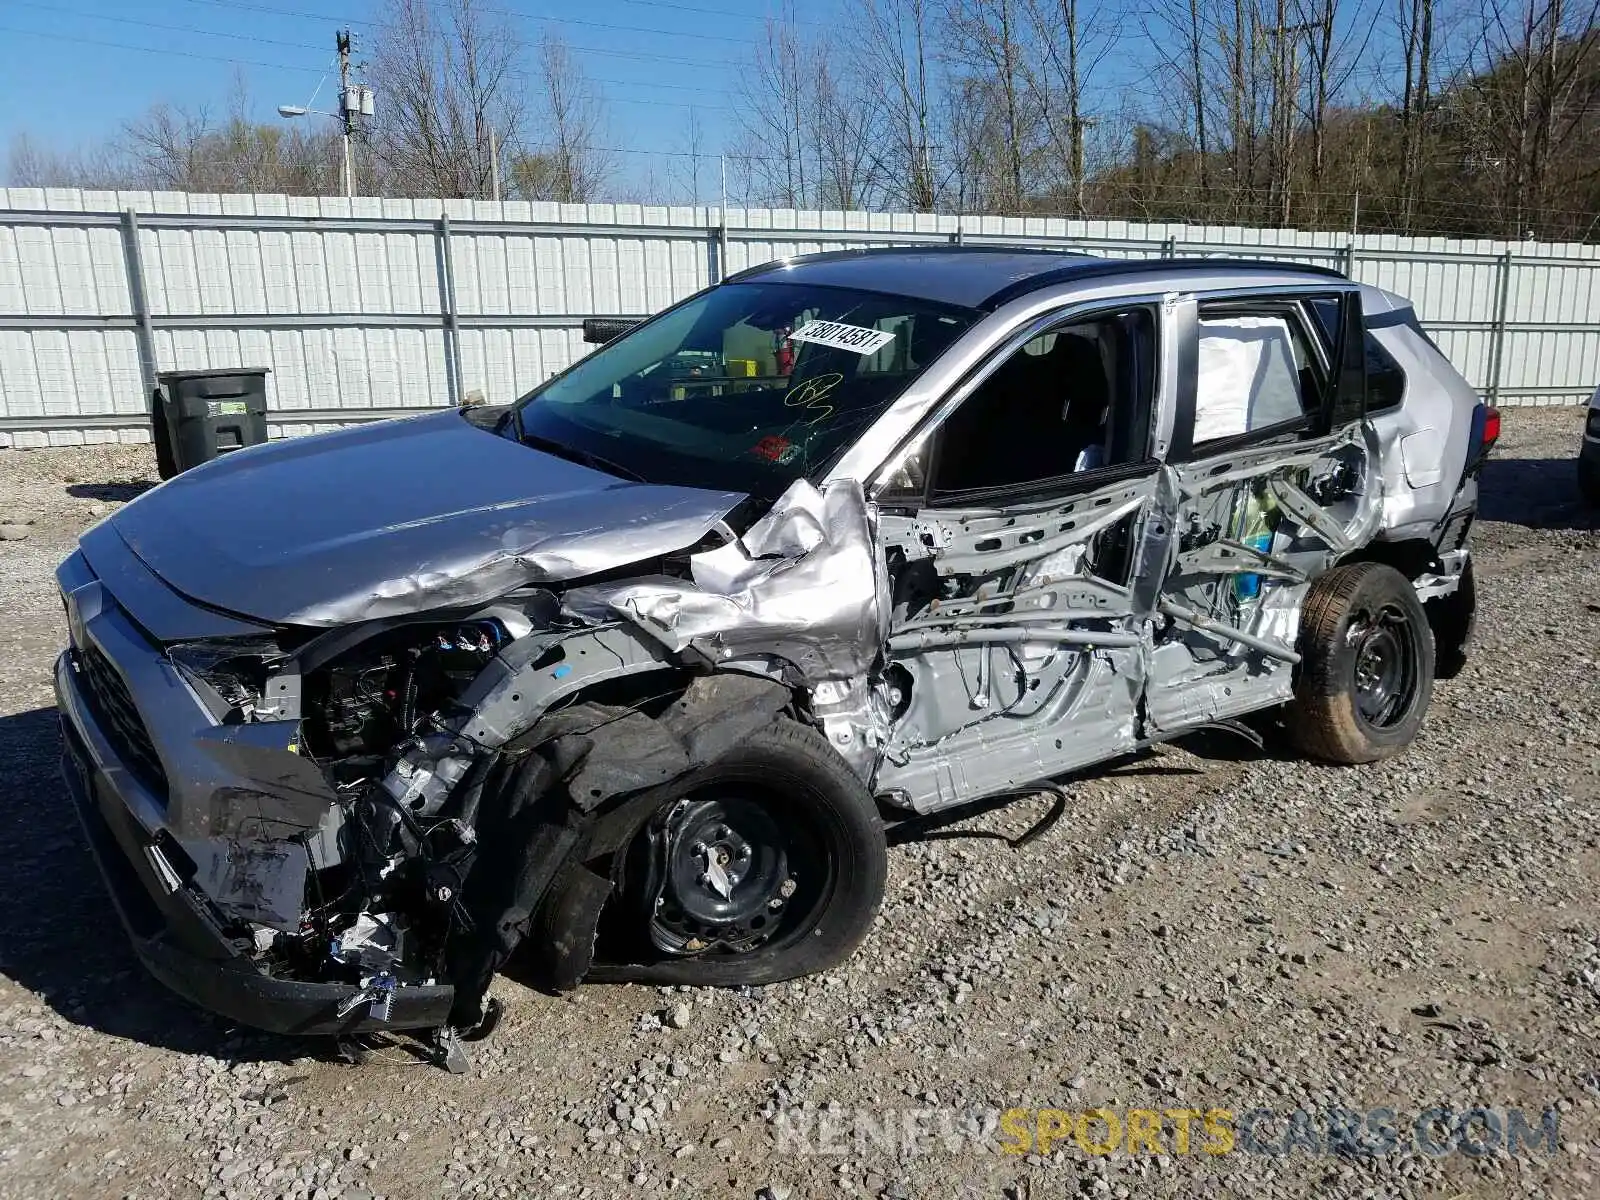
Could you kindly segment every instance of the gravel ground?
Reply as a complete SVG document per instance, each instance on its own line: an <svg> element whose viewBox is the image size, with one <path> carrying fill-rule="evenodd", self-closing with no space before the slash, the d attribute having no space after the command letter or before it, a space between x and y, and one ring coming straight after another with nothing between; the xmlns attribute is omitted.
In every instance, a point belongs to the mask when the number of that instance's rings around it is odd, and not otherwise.
<svg viewBox="0 0 1600 1200"><path fill-rule="evenodd" d="M0 453L0 522L30 520L25 540L0 541L0 809L11 830L0 872L0 1195L179 1196L653 1195L662 1191L751 1197L1004 1195L1441 1197L1600 1194L1600 838L1600 518L1577 505L1572 470L1580 418L1571 410L1512 410L1486 483L1479 534L1480 638L1464 674L1441 685L1416 747L1389 764L1338 770L1218 747L1168 748L1072 786L1069 817L1019 851L998 840L931 840L893 850L888 903L870 939L843 970L754 992L595 986L558 1000L499 979L508 1016L465 1076L452 1077L391 1046L362 1068L341 1065L325 1045L253 1035L191 1010L144 976L123 942L59 786L48 666L63 636L49 573L82 527L151 477L148 447ZM1309 1125L1284 1153L1202 1153L1199 1119L1187 1154L1167 1118L1159 1153L1089 1154L1070 1136L1046 1155L1004 1153L993 1115L1007 1108L1187 1110L1269 1110L1256 1141L1282 1145L1292 1111L1393 1109L1398 1144L1332 1154ZM1413 1117L1435 1107L1556 1113L1559 1144L1434 1155L1411 1138ZM971 824L1015 835L1040 813L1032 801Z"/></svg>

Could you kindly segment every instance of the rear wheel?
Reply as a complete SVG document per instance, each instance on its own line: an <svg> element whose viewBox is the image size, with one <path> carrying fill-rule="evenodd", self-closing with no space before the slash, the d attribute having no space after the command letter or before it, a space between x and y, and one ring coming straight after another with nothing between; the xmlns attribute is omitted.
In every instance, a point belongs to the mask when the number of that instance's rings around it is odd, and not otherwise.
<svg viewBox="0 0 1600 1200"><path fill-rule="evenodd" d="M1314 581L1305 603L1299 646L1302 656L1295 687L1295 698L1286 713L1286 725L1295 744L1306 754L1335 763L1362 763L1387 758L1412 742L1429 705L1434 677L1434 646L1429 624L1411 583L1392 567L1372 561L1335 567Z"/></svg>
<svg viewBox="0 0 1600 1200"><path fill-rule="evenodd" d="M724 986L767 984L825 969L846 959L869 929L883 897L887 864L886 841L874 803L862 784L819 734L801 725L780 723L756 733L716 761L660 791L622 853L618 892L606 925L612 945L600 947L634 960L637 969L623 972L653 981Z"/></svg>

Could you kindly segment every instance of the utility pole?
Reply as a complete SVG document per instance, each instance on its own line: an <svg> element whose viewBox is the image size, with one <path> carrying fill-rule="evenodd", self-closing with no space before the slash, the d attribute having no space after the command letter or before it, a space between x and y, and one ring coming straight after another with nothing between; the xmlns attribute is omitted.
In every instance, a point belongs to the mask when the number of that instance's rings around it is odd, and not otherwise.
<svg viewBox="0 0 1600 1200"><path fill-rule="evenodd" d="M342 176L345 197L351 200L354 196L354 187L351 150L355 121L355 113L360 111L361 104L359 96L355 97L354 113L352 109L352 90L349 79L351 48L351 35L349 29L336 32L336 46L339 60L340 82L340 114L343 147Z"/></svg>
<svg viewBox="0 0 1600 1200"><path fill-rule="evenodd" d="M281 117L292 119L314 115L336 120L340 123L342 148L341 177L342 190L347 200L353 200L355 191L352 157L352 142L358 130L362 130L374 115L375 104L372 90L368 87L350 82L351 56L355 39L347 29L336 33L336 45L340 77L338 113L312 108L327 76L319 80L307 105L280 104L277 111Z"/></svg>
<svg viewBox="0 0 1600 1200"><path fill-rule="evenodd" d="M492 199L498 203L502 198L498 138L496 128L491 124L489 132L490 176Z"/></svg>

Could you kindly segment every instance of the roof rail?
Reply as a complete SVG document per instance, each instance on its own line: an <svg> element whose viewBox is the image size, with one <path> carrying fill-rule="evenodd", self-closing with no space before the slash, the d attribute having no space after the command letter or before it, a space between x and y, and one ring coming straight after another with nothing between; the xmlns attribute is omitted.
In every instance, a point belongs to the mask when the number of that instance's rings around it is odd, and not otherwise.
<svg viewBox="0 0 1600 1200"><path fill-rule="evenodd" d="M876 246L814 252L771 261L746 268L724 278L722 282L734 282L784 266L789 266L844 259L901 254L909 252L957 255L983 253L1034 254L1059 258L1091 259L1095 257L1081 250L1030 245L1011 245L1000 243L962 244L932 243L908 243L908 244Z"/></svg>
<svg viewBox="0 0 1600 1200"><path fill-rule="evenodd" d="M1235 269L1256 271L1310 274L1348 281L1348 277L1332 268L1270 260L1219 258L1162 259L1096 260L1090 263L1039 274L1014 282L985 298L977 307L991 311L1016 298L1055 284L1083 279L1135 273L1157 273L1188 270Z"/></svg>

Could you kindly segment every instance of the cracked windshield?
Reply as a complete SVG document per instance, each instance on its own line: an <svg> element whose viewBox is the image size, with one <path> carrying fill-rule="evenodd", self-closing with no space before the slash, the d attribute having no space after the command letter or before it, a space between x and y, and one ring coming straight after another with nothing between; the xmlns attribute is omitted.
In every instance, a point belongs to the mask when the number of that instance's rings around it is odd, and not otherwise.
<svg viewBox="0 0 1600 1200"><path fill-rule="evenodd" d="M705 292L609 345L519 402L510 431L528 444L634 480L743 491L774 498L799 476L819 477L978 314L922 300L831 287L752 283Z"/></svg>

